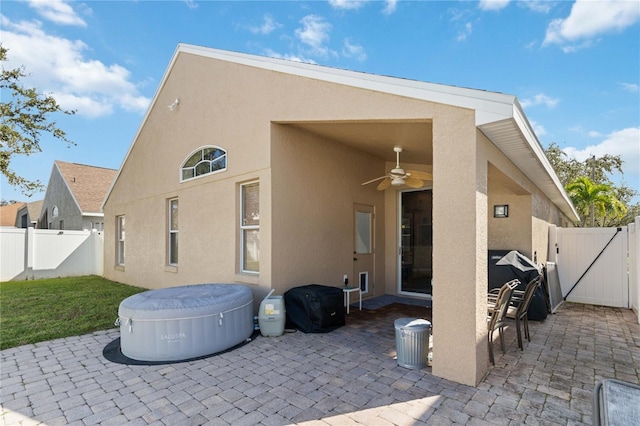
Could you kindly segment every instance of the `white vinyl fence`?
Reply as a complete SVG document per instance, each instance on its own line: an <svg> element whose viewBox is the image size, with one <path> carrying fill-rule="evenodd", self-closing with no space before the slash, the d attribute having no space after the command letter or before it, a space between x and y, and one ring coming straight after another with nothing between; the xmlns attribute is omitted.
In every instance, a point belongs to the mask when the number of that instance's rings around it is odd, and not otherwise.
<svg viewBox="0 0 640 426"><path fill-rule="evenodd" d="M0 230L0 281L23 280L72 276L93 275L103 275L103 248L104 240L102 232L93 231L47 230L28 228L24 229L3 227Z"/></svg>
<svg viewBox="0 0 640 426"><path fill-rule="evenodd" d="M549 260L556 263L562 298L567 301L607 306L620 307L633 309L640 321L640 217L636 217L634 222L625 227L611 228L562 228L550 227L549 238L550 247Z"/></svg>

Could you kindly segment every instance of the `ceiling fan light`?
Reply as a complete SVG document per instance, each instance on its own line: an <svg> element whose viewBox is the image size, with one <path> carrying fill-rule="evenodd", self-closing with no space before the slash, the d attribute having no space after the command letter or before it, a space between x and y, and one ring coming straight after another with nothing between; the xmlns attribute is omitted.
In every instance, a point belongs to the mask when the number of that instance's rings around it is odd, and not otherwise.
<svg viewBox="0 0 640 426"><path fill-rule="evenodd" d="M405 182L403 178L401 177L394 177L391 181L391 185L396 186L404 185Z"/></svg>

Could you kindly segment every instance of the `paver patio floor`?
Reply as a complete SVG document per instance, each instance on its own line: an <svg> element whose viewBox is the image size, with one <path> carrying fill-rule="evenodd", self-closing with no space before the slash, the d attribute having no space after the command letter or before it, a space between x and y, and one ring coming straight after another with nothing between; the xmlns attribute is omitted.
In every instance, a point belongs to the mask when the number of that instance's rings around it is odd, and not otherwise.
<svg viewBox="0 0 640 426"><path fill-rule="evenodd" d="M522 352L516 347L514 327L506 329L507 351L504 355L496 343L496 365L476 388L433 377L430 368L412 370L399 367L395 359L395 318L421 316L426 308L397 304L375 311L352 309L345 326L326 334L288 333L279 337L259 337L238 349L198 361L154 366L131 366L112 363L102 356L102 349L120 334L117 329L4 350L0 352L2 423L8 425L90 425L209 425L227 424L238 425L390 425L449 424L494 425L498 424L561 425L591 424L592 392L597 380L611 377L640 384L640 326L631 310L567 303L543 322L530 322L531 338Z"/></svg>

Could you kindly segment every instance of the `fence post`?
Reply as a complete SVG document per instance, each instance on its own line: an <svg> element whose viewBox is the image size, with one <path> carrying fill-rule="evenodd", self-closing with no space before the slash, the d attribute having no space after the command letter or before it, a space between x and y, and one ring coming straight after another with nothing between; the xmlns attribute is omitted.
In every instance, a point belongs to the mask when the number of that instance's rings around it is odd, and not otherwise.
<svg viewBox="0 0 640 426"><path fill-rule="evenodd" d="M34 259L35 251L35 246L34 242L35 238L35 231L33 227L27 227L26 230L25 253L26 262L25 267L25 279L29 279L29 275L33 276Z"/></svg>
<svg viewBox="0 0 640 426"><path fill-rule="evenodd" d="M636 315L638 316L638 322L640 325L640 216L636 216L634 223L629 225L629 229L631 229L633 224L633 234L630 231L628 240L629 248L629 261L630 265L629 272L629 281L631 288L631 294L635 296L631 302L632 308L635 308Z"/></svg>
<svg viewBox="0 0 640 426"><path fill-rule="evenodd" d="M104 276L103 271L104 242L103 233L93 229L92 236L93 242L94 270L94 274L100 276Z"/></svg>
<svg viewBox="0 0 640 426"><path fill-rule="evenodd" d="M548 232L548 242L547 261L557 263L557 229L556 225L550 224Z"/></svg>

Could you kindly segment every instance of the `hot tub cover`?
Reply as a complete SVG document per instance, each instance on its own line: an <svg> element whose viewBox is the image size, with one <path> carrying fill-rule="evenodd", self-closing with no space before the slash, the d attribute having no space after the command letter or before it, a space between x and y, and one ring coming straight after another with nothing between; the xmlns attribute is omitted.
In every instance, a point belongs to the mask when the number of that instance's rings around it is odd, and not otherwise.
<svg viewBox="0 0 640 426"><path fill-rule="evenodd" d="M133 320L140 319L166 319L171 310L183 312L186 308L191 316L210 315L213 305L216 313L232 310L240 306L253 301L252 291L246 286L238 284L198 284L178 287L150 290L130 296L121 302L119 309L119 316L125 318Z"/></svg>
<svg viewBox="0 0 640 426"><path fill-rule="evenodd" d="M129 297L122 301L119 308L120 348L123 355L134 360L145 361L171 361L195 358L226 350L248 339L253 331L253 294L248 286L237 284L199 284L146 291Z"/></svg>

